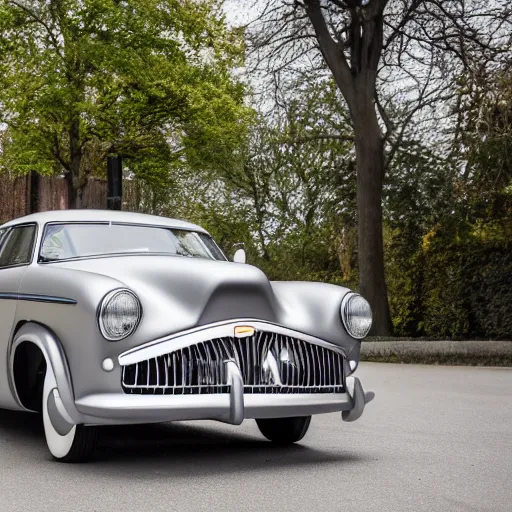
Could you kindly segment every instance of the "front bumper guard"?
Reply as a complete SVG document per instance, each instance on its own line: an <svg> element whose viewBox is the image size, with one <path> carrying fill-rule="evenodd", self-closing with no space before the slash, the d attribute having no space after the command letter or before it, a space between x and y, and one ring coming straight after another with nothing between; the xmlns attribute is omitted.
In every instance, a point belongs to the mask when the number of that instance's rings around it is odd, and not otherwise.
<svg viewBox="0 0 512 512"><path fill-rule="evenodd" d="M234 361L227 361L226 366L230 387L230 394L198 395L130 395L122 393L114 393L90 395L75 402L76 408L83 417L83 423L92 425L142 423L193 420L215 420L235 425L241 424L245 418L270 418L304 416L323 413L342 412L342 420L350 422L357 420L363 413L366 403L370 402L375 396L373 392L364 392L360 380L353 376L346 377L346 393L325 394L244 394L243 379L239 368Z"/></svg>
<svg viewBox="0 0 512 512"><path fill-rule="evenodd" d="M342 420L348 422L353 422L360 418L364 411L365 405L374 399L375 393L371 391L365 393L359 378L350 375L346 380L347 397L348 401L340 401L339 405L344 407L342 409ZM230 407L229 416L225 418L225 422L236 425L240 425L244 419L244 389L243 380L239 367L232 361L226 362L229 382L231 387L230 394Z"/></svg>

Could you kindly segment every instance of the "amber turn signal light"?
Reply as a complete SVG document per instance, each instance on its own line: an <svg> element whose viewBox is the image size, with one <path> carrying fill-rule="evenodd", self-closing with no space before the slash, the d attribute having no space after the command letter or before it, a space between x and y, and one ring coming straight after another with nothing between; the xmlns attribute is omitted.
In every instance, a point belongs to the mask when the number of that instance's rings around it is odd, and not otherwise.
<svg viewBox="0 0 512 512"><path fill-rule="evenodd" d="M249 326L236 326L234 330L235 337L241 338L246 337L252 336L254 334L255 330L253 327Z"/></svg>

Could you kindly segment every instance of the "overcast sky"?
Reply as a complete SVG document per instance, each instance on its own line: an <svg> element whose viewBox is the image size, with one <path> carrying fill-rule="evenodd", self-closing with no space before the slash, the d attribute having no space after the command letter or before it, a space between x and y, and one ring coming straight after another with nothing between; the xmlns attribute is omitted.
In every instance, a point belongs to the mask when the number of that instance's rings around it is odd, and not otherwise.
<svg viewBox="0 0 512 512"><path fill-rule="evenodd" d="M261 9L264 4L263 0L226 0L224 6L227 18L229 22L235 25L241 25L247 23L255 15L259 8Z"/></svg>

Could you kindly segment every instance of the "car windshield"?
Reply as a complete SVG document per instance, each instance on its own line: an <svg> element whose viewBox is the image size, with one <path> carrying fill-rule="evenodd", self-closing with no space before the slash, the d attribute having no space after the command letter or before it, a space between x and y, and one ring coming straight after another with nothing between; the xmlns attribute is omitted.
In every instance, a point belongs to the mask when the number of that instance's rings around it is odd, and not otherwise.
<svg viewBox="0 0 512 512"><path fill-rule="evenodd" d="M61 261L68 259L101 256L112 254L133 254L158 253L225 261L225 256L210 236L204 233L186 230L170 228L107 223L85 224L51 224L46 227L41 244L40 261L46 262Z"/></svg>

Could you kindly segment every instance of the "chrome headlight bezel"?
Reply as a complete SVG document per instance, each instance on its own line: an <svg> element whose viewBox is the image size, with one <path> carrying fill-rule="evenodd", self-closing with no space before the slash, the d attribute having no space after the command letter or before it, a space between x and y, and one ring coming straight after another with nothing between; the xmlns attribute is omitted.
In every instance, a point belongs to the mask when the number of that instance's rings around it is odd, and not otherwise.
<svg viewBox="0 0 512 512"><path fill-rule="evenodd" d="M342 321L346 331L351 337L355 339L360 340L364 339L368 334L372 326L373 320L373 316L371 308L367 300L359 294L354 292L348 292L344 297L341 304L340 311ZM350 304L352 300L357 299L355 298L361 299L367 304L370 317L370 322L368 327L363 335L354 334L350 327L349 318L350 314Z"/></svg>
<svg viewBox="0 0 512 512"><path fill-rule="evenodd" d="M103 337L107 340L113 342L121 341L132 335L137 329L141 321L143 312L142 310L142 306L139 299L135 293L128 289L124 288L120 288L111 291L102 299L98 308L97 320L100 331ZM137 318L129 330L118 336L115 336L106 329L104 322L105 311L117 297L122 295L128 295L134 299L137 312Z"/></svg>

